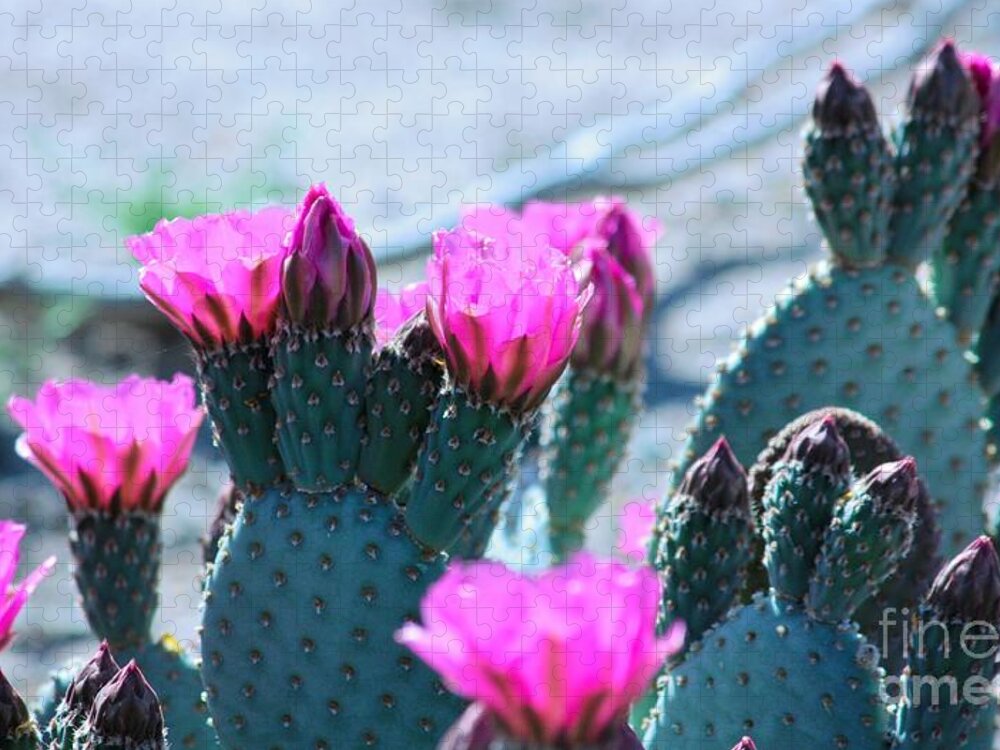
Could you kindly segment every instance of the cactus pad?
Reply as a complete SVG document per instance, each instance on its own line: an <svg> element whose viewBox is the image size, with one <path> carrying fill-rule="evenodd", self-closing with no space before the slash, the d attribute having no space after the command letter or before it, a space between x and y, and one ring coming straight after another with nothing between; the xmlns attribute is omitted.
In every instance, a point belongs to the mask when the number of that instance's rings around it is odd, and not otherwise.
<svg viewBox="0 0 1000 750"><path fill-rule="evenodd" d="M661 682L661 693L643 740L647 750L705 750L725 745L731 738L751 734L762 748L855 748L867 750L880 747L891 728L879 698L880 673L876 666L878 653L855 629L816 622L796 607L760 594L751 605L741 608L702 640L701 646Z"/></svg>
<svg viewBox="0 0 1000 750"><path fill-rule="evenodd" d="M543 434L542 474L548 503L551 543L554 554L561 559L583 546L586 523L606 498L606 491L624 455L631 427L640 407L641 383L637 377L625 380L571 368L558 386Z"/></svg>
<svg viewBox="0 0 1000 750"><path fill-rule="evenodd" d="M230 468L235 482L257 491L271 485L283 475L284 469L273 440L275 420L268 383L271 373L270 362L265 345L256 344L228 348L211 353L198 355L199 380L202 386L203 398L212 421L214 437Z"/></svg>
<svg viewBox="0 0 1000 750"><path fill-rule="evenodd" d="M112 513L102 511L74 510L69 543L76 563L75 575L87 619L97 638L106 640L115 648L133 647L148 640L153 616L158 604L158 582L160 562L160 517L140 511Z"/></svg>
<svg viewBox="0 0 1000 750"><path fill-rule="evenodd" d="M272 349L274 360L274 381L272 399L277 416L276 429L279 450L289 478L301 489L309 491L324 491L351 480L356 472L363 429L363 400L366 372L372 349L370 334L360 331L350 333L314 331L286 326L276 337Z"/></svg>
<svg viewBox="0 0 1000 750"><path fill-rule="evenodd" d="M424 589L442 573L440 558L423 554L408 536L400 515L384 497L353 489L314 494L273 490L243 505L230 534L224 540L208 579L202 633L203 674L211 712L223 746L231 749L376 747L385 749L431 747L462 711L462 703L446 692L433 673L392 637L406 619L416 619Z"/></svg>
<svg viewBox="0 0 1000 750"><path fill-rule="evenodd" d="M944 549L953 551L982 528L981 498L986 478L985 439L979 423L983 406L980 392L972 386L972 369L957 345L952 327L937 315L911 273L902 268L884 267L852 271L823 263L786 293L779 295L775 309L752 327L742 345L722 366L709 391L684 452L679 473L723 434L743 464L749 464L784 424L807 411L833 405L846 407L879 421L904 452L914 457L937 506L950 505L940 516Z"/></svg>

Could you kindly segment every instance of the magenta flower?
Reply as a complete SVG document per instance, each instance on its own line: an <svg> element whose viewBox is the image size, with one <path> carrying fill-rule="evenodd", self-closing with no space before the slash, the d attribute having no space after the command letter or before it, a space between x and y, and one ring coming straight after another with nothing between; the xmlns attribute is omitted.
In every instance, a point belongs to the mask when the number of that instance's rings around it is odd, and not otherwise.
<svg viewBox="0 0 1000 750"><path fill-rule="evenodd" d="M620 538L618 548L622 556L628 561L634 564L644 564L647 558L647 547L652 537L656 519L655 503L640 498L631 501L625 505L618 519L618 527Z"/></svg>
<svg viewBox="0 0 1000 750"><path fill-rule="evenodd" d="M994 136L1000 129L1000 68L988 57L979 53L972 52L961 54L960 59L970 75L980 97L982 117L981 136L981 143L984 148L992 142Z"/></svg>
<svg viewBox="0 0 1000 750"><path fill-rule="evenodd" d="M571 264L562 253L546 245L515 249L468 230L434 233L434 253L428 264L428 320L445 352L451 376L459 384L487 402L521 411L533 409L541 402L564 369L579 335L582 311L590 297L591 287L581 288Z"/></svg>
<svg viewBox="0 0 1000 750"><path fill-rule="evenodd" d="M8 520L0 520L0 597L0 649L7 647L13 636L13 624L29 598L41 581L53 571L56 561L54 556L48 558L25 578L20 584L15 585L14 580L20 560L20 544L27 530L24 525Z"/></svg>
<svg viewBox="0 0 1000 750"><path fill-rule="evenodd" d="M299 210L295 225L290 237L282 275L284 313L290 321L302 325L342 331L350 330L370 320L375 299L376 273L374 259L367 245L355 230L353 221L330 194L323 183L311 186Z"/></svg>
<svg viewBox="0 0 1000 750"><path fill-rule="evenodd" d="M577 554L568 564L533 577L519 574L499 563L483 562L453 565L427 592L421 606L422 624L409 623L396 633L397 641L411 649L441 675L453 692L485 705L508 734L521 741L568 747L602 741L623 723L630 703L640 696L666 659L683 648L684 626L676 623L665 636L657 639L655 624L660 598L660 584L654 571Z"/></svg>
<svg viewBox="0 0 1000 750"><path fill-rule="evenodd" d="M134 256L144 266L140 274L140 285L146 295L198 349L211 350L227 344L252 341L269 335L274 327L280 295L280 273L285 254L283 240L291 223L291 214L286 208L271 207L252 214L244 211L159 222L151 233L126 238L125 243Z"/></svg>
<svg viewBox="0 0 1000 750"><path fill-rule="evenodd" d="M380 347L385 346L395 335L402 325L426 308L428 293L428 286L426 282L416 282L403 288L399 294L394 294L383 289L377 290L374 307L376 345Z"/></svg>
<svg viewBox="0 0 1000 750"><path fill-rule="evenodd" d="M34 401L15 395L8 403L8 412L24 431L17 441L17 453L40 469L63 494L71 509L159 511L166 493L185 471L204 412L195 402L195 388L190 378L177 374L170 383L132 375L112 387L81 380L44 383Z"/></svg>
<svg viewBox="0 0 1000 750"><path fill-rule="evenodd" d="M578 278L594 285L594 296L584 315L581 334L572 359L575 367L623 377L633 375L642 353L642 339L652 307L655 282L651 253L659 232L659 225L651 220L645 223L618 198L598 198L588 202L569 204L534 202L526 204L521 214L492 204L476 206L466 210L461 223L464 228L494 239L498 250L507 254L514 252L538 252L538 248L555 247L574 261Z"/></svg>
<svg viewBox="0 0 1000 750"><path fill-rule="evenodd" d="M531 202L524 206L522 220L529 234L547 237L553 246L569 254L584 258L594 252L608 254L633 279L645 310L651 308L655 287L655 276L652 261L652 251L661 232L660 223L651 217L644 220L630 210L622 199L615 197L598 197L591 201L573 204L558 204Z"/></svg>

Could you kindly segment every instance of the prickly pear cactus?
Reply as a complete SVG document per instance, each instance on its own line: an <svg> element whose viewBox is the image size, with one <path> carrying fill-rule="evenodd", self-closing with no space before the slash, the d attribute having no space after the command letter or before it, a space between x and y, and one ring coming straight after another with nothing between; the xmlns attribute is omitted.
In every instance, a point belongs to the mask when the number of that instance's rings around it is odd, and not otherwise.
<svg viewBox="0 0 1000 750"><path fill-rule="evenodd" d="M659 520L660 530L654 565L659 570L663 589L662 607L658 622L661 631L677 619L684 621L688 643L696 641L730 609L745 586L747 567L751 559L752 528L746 475L725 441L721 439L691 468Z"/></svg>
<svg viewBox="0 0 1000 750"><path fill-rule="evenodd" d="M921 288L912 270L942 238L964 192L977 151L978 109L975 90L950 44L938 50L928 69L915 79L909 98L909 112L895 155L882 135L868 94L835 65L815 104L813 129L807 137L806 186L832 254L778 297L772 311L751 326L737 349L721 366L707 392L682 455L677 477L723 433L741 461L749 465L783 424L807 411L828 406L844 406L878 421L917 462L940 514L943 550L953 552L981 527L981 502L987 471L985 438L980 426L984 396L974 385L974 375L955 328L935 310L936 304ZM884 211L891 200L891 225L886 237Z"/></svg>
<svg viewBox="0 0 1000 750"><path fill-rule="evenodd" d="M632 426L641 405L641 381L635 376L625 380L607 375L574 369L569 371L553 397L551 416L545 430L550 434L542 440L551 447L543 456L542 472L546 475L545 488L549 500L549 522L552 551L558 560L582 546L587 523L606 497L605 493L624 456Z"/></svg>
<svg viewBox="0 0 1000 750"><path fill-rule="evenodd" d="M333 493L306 494L290 490L273 490L246 503L222 546L208 581L202 637L203 673L211 711L222 742L228 748L430 747L460 713L463 704L448 693L429 669L393 641L393 633L405 620L416 618L424 589L442 573L442 559L415 546L399 513L383 496L357 488L343 488Z"/></svg>
<svg viewBox="0 0 1000 750"><path fill-rule="evenodd" d="M268 487L283 476L284 468L273 440L275 417L268 386L273 370L265 345L257 342L236 344L208 352L197 351L198 372L204 401L212 422L214 440L226 459L236 483L257 489Z"/></svg>
<svg viewBox="0 0 1000 750"><path fill-rule="evenodd" d="M158 515L141 511L110 513L99 511L74 511L70 542L76 563L75 573L85 612L94 634L108 643L117 661L121 663L134 659L157 691L175 749L216 747L215 735L208 724L207 706L202 696L201 678L194 662L169 635L155 642L151 636L152 620L159 603L159 571L161 550Z"/></svg>
<svg viewBox="0 0 1000 750"><path fill-rule="evenodd" d="M763 495L793 442L798 440L800 450L818 442L831 443L831 429L822 426L824 422L831 422L838 440L832 440L833 447L842 440L848 452L852 476L863 476L884 464L905 458L893 441L874 423L857 413L842 408L825 408L808 413L788 425L770 441L749 472L751 505L757 523L761 524L765 515ZM936 516L923 481L919 479L915 510L918 521L915 526L911 553L902 560L895 575L881 585L873 596L857 608L853 618L861 627L861 632L872 640L883 637L878 624L881 614L889 608L901 609L912 605L925 591L941 563L938 553L939 533ZM767 590L768 579L764 564L763 539L759 535L755 541L754 561L751 565L746 597L753 592ZM894 631L889 634L887 650L883 645L883 666L893 674L903 668L901 632ZM839 448L830 455L828 448L828 458L836 458ZM803 434L812 431L812 436L807 438Z"/></svg>
<svg viewBox="0 0 1000 750"><path fill-rule="evenodd" d="M684 661L659 681L657 703L648 718L644 740L648 748L701 747L707 738L733 736L750 729L765 746L796 747L807 743L877 748L891 728L889 715L880 702L879 654L856 627L843 623L899 566L911 547L919 487L912 459L884 464L862 479L851 474L849 450L829 415L798 433L771 471L770 481L762 494L764 557L772 588L770 594L758 593L750 604L733 611L691 647ZM711 587L713 572L709 570L704 586Z"/></svg>
<svg viewBox="0 0 1000 750"><path fill-rule="evenodd" d="M367 428L362 442L358 477L369 486L388 496L397 494L409 479L444 380L443 355L424 316L420 314L403 326L394 339L379 351L373 362L365 393L365 417Z"/></svg>
<svg viewBox="0 0 1000 750"><path fill-rule="evenodd" d="M765 748L850 747L874 749L881 746L891 726L879 699L880 676L876 651L854 628L818 622L797 607L779 598L760 595L751 604L738 609L691 651L685 663L671 672L661 683L659 698L643 740L647 750L665 750L669 748L704 748L707 742L751 732Z"/></svg>

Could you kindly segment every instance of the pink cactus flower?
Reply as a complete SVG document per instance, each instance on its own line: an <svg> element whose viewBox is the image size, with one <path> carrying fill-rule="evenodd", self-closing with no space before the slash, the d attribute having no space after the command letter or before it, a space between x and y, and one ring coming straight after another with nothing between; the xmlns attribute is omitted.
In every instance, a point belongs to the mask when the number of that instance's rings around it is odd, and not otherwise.
<svg viewBox="0 0 1000 750"><path fill-rule="evenodd" d="M196 405L194 384L189 377L177 374L170 383L131 375L112 387L81 380L44 383L34 401L15 395L8 403L8 413L24 431L17 441L17 453L40 469L62 493L71 509L160 511L165 495L185 471L205 411Z"/></svg>
<svg viewBox="0 0 1000 750"><path fill-rule="evenodd" d="M487 402L526 412L538 406L563 371L579 335L582 312L592 292L591 287L581 288L569 260L560 252L548 246L515 249L464 229L434 233L434 253L428 264L428 320L445 353L451 375L457 383Z"/></svg>
<svg viewBox="0 0 1000 750"><path fill-rule="evenodd" d="M629 562L633 564L644 564L647 559L647 547L652 536L656 519L655 506L653 502L640 498L631 501L625 505L618 519L619 542L618 547L621 555Z"/></svg>
<svg viewBox="0 0 1000 750"><path fill-rule="evenodd" d="M499 251L537 252L540 247L554 247L573 259L578 277L594 285L594 297L584 316L581 334L572 359L574 367L624 377L633 375L642 353L642 340L652 308L655 280L651 254L660 230L658 223L652 220L644 222L619 199L602 197L587 202L571 204L532 202L525 205L522 214L493 204L468 208L462 217L462 227L494 239Z"/></svg>
<svg viewBox="0 0 1000 750"><path fill-rule="evenodd" d="M27 530L24 525L8 520L0 520L0 595L0 649L5 648L12 640L14 622L29 598L43 579L54 570L56 559L53 555L36 568L19 584L15 585L14 581L20 559L20 544Z"/></svg>
<svg viewBox="0 0 1000 750"><path fill-rule="evenodd" d="M644 219L628 208L622 199L615 197L598 197L591 201L572 204L558 204L530 202L523 207L522 220L529 234L547 237L553 246L567 253L586 258L591 252L605 253L615 260L627 274L633 278L645 309L650 308L655 290L655 277L652 260L652 251L661 233L661 225L652 217Z"/></svg>
<svg viewBox="0 0 1000 750"><path fill-rule="evenodd" d="M581 552L565 565L534 577L517 573L499 563L483 562L453 565L428 591L421 606L422 624L409 623L396 633L397 641L411 649L442 676L451 691L485 705L509 735L522 741L570 748L602 741L620 726L631 702L640 697L667 657L682 649L685 628L675 623L664 637L657 638L655 623L661 592L655 571L597 559Z"/></svg>
<svg viewBox="0 0 1000 750"><path fill-rule="evenodd" d="M312 185L304 198L288 243L288 254L282 272L282 286L285 316L294 323L324 329L348 331L370 320L375 300L376 272L374 259L367 245L356 231L353 221L329 193L324 183Z"/></svg>
<svg viewBox="0 0 1000 750"><path fill-rule="evenodd" d="M274 328L280 295L280 272L286 251L283 242L292 221L291 211L271 206L255 213L243 211L185 219L163 220L148 234L126 238L125 244L143 267L140 273L140 285L146 295L198 349L211 350L237 342L245 343L268 336Z"/></svg>
<svg viewBox="0 0 1000 750"><path fill-rule="evenodd" d="M399 294L395 294L383 289L379 289L376 294L374 312L376 325L375 330L376 345L380 347L385 346L395 335L402 325L426 308L428 293L428 284L422 281L411 284L403 288Z"/></svg>
<svg viewBox="0 0 1000 750"><path fill-rule="evenodd" d="M974 52L960 54L960 58L964 66L969 73L980 97L982 116L981 142L983 147L989 145L1000 128L1000 68L987 56Z"/></svg>

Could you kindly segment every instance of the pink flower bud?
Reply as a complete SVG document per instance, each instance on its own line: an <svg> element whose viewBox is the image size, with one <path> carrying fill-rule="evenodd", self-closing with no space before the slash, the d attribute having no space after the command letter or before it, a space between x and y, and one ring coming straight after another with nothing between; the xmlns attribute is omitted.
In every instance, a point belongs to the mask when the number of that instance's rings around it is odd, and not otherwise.
<svg viewBox="0 0 1000 750"><path fill-rule="evenodd" d="M20 559L20 545L26 532L25 525L3 519L0 523L0 649L7 647L13 636L13 623L31 595L42 580L54 570L56 558L51 556L32 572L19 584L15 585L14 580Z"/></svg>
<svg viewBox="0 0 1000 750"><path fill-rule="evenodd" d="M984 148L991 143L995 134L1000 130L1000 68L987 56L974 52L960 54L960 60L970 75L980 99L982 116L981 137L981 143Z"/></svg>
<svg viewBox="0 0 1000 750"><path fill-rule="evenodd" d="M282 242L291 223L291 213L285 209L272 206L252 214L244 211L159 222L151 233L126 238L125 244L143 267L140 273L140 285L146 295L198 349L209 350L237 342L245 343L268 336L274 328L280 293L279 277L285 250Z"/></svg>
<svg viewBox="0 0 1000 750"><path fill-rule="evenodd" d="M660 597L660 585L655 571L597 559L580 553L567 564L533 577L516 573L499 563L483 562L452 566L429 590L421 605L422 624L409 623L396 633L397 641L411 649L441 675L452 692L485 705L507 734L523 742L562 747L589 745L603 739L623 721L629 705L642 694L667 657L682 649L685 627L676 623L665 636L657 639L655 623Z"/></svg>
<svg viewBox="0 0 1000 750"><path fill-rule="evenodd" d="M290 321L301 325L345 331L355 328L371 318L375 298L376 272L374 259L367 245L355 230L354 224L323 184L319 183L310 188L300 208L288 245L288 256L285 260L282 275L284 314Z"/></svg>
<svg viewBox="0 0 1000 750"><path fill-rule="evenodd" d="M428 320L445 353L452 379L484 401L524 412L536 408L563 371L579 335L582 311L590 297L591 287L582 290L570 262L560 251L541 245L516 249L465 229L434 234L434 253L428 264Z"/></svg>
<svg viewBox="0 0 1000 750"><path fill-rule="evenodd" d="M381 348L391 341L401 326L427 307L428 286L426 282L417 282L404 287L399 294L394 294L383 289L377 290L374 307L376 345Z"/></svg>
<svg viewBox="0 0 1000 750"><path fill-rule="evenodd" d="M17 453L40 469L63 494L70 508L159 511L165 495L185 471L205 411L195 403L194 383L185 375L176 375L171 383L131 375L115 386L105 386L82 380L48 381L41 387L34 401L15 395L8 403L8 413L24 431L17 441Z"/></svg>

